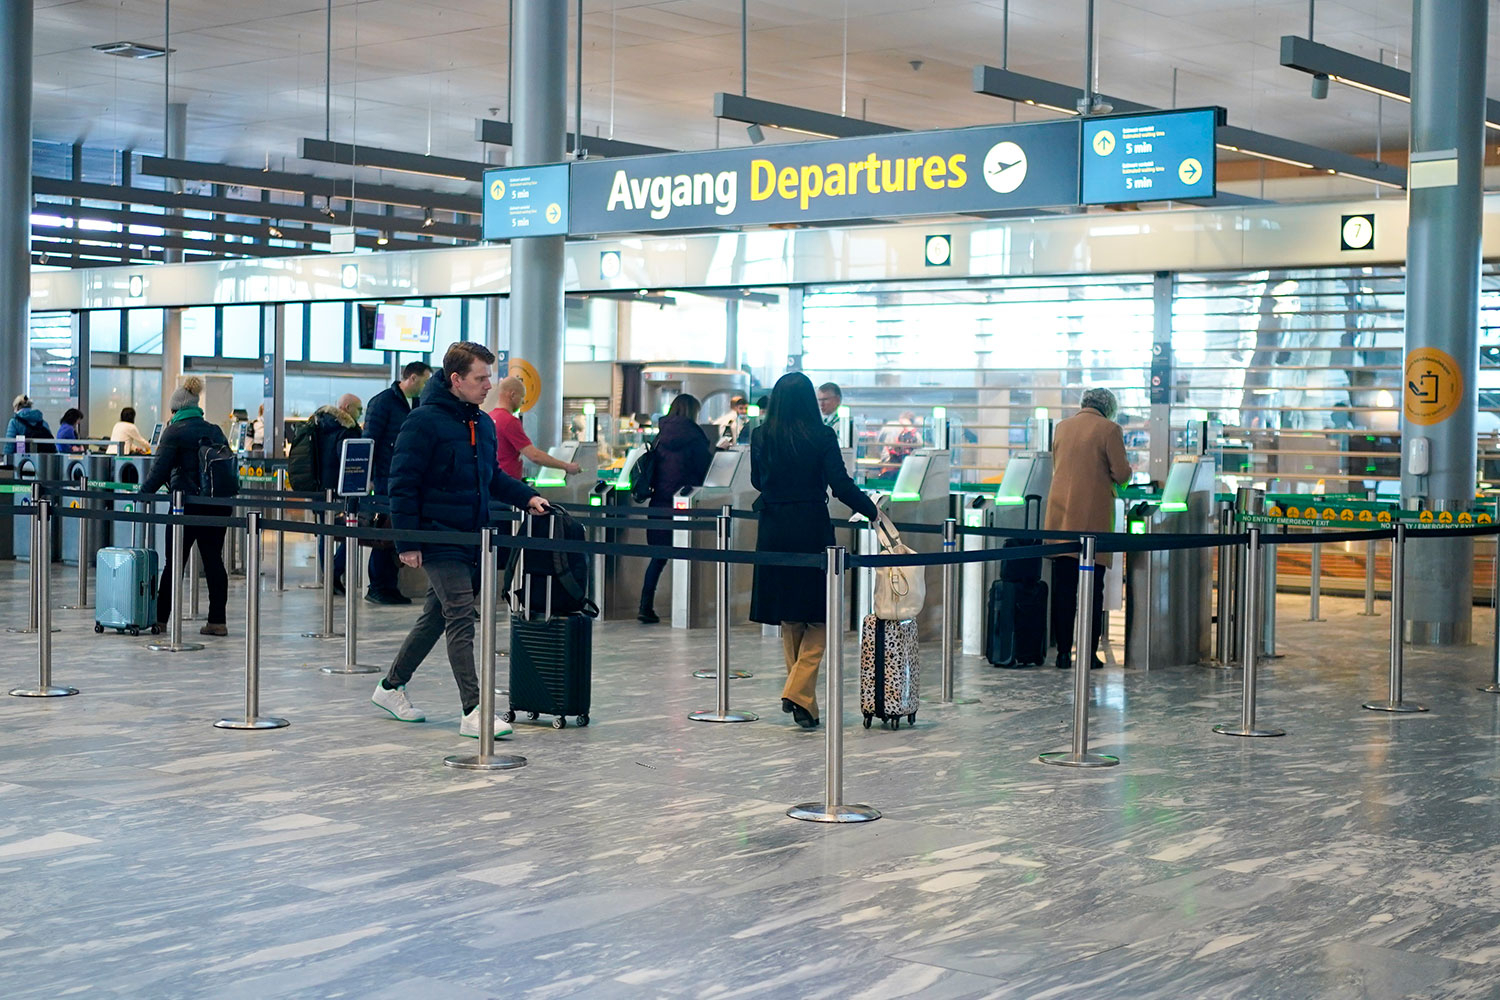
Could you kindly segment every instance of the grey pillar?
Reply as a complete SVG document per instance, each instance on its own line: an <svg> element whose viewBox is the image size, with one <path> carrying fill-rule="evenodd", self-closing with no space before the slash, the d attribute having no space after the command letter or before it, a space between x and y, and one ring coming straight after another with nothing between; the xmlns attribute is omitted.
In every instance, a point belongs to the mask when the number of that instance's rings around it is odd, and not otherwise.
<svg viewBox="0 0 1500 1000"><path fill-rule="evenodd" d="M1404 395L1402 492L1407 506L1424 497L1432 507L1471 505L1476 479L1475 451L1478 297L1481 260L1482 180L1485 98L1487 4L1413 0L1411 148L1414 174L1423 156L1452 151L1439 159L1456 159L1456 184L1439 169L1429 178L1413 177L1409 212L1405 350L1408 364L1404 384L1415 380L1427 399L1452 400L1434 407L1406 384ZM1414 537L1406 552L1406 636L1414 645L1467 644L1471 638L1472 574L1452 569L1472 565L1472 540L1422 541ZM1430 471L1415 476L1410 465L1411 441L1419 437L1430 441Z"/></svg>
<svg viewBox="0 0 1500 1000"><path fill-rule="evenodd" d="M168 103L166 110L164 145L167 158L186 159L186 137L187 105L183 103ZM181 263L184 258L182 249L166 249L164 253L164 262L169 263ZM177 178L169 178L166 182L167 188L170 192L180 194L184 192L184 182ZM181 209L169 209L166 214L177 216L182 214Z"/></svg>
<svg viewBox="0 0 1500 1000"><path fill-rule="evenodd" d="M1153 374L1164 374L1167 385L1166 400L1172 400L1170 385L1176 380L1172 364L1172 305L1174 286L1174 276L1168 272L1158 272L1153 281L1154 317L1153 342ZM1164 484L1169 472L1171 460L1171 404L1152 402L1149 407L1149 479Z"/></svg>
<svg viewBox="0 0 1500 1000"><path fill-rule="evenodd" d="M4 373L3 398L29 390L29 321L32 112L33 11L32 3L0 3L0 371Z"/></svg>
<svg viewBox="0 0 1500 1000"><path fill-rule="evenodd" d="M726 310L726 337L725 362L727 368L734 369L739 368L738 324L741 300L737 298L730 298L725 302Z"/></svg>
<svg viewBox="0 0 1500 1000"><path fill-rule="evenodd" d="M527 414L527 429L535 444L544 450L562 440L564 293L564 236L519 238L512 241L512 284L510 298L510 348L512 360L523 360L534 366L541 380L541 393ZM513 165L520 166L559 162L565 158L566 106L567 5L551 0L520 0L515 5L514 36L515 94Z"/></svg>
<svg viewBox="0 0 1500 1000"><path fill-rule="evenodd" d="M163 312L162 357L162 375L159 417L163 423L170 421L171 415L169 401L183 372L183 358L181 340L183 308L165 308Z"/></svg>
<svg viewBox="0 0 1500 1000"><path fill-rule="evenodd" d="M265 407L265 423L263 445L265 455L279 458L284 454L285 446L284 440L286 357L286 304L263 305L262 332L263 400Z"/></svg>

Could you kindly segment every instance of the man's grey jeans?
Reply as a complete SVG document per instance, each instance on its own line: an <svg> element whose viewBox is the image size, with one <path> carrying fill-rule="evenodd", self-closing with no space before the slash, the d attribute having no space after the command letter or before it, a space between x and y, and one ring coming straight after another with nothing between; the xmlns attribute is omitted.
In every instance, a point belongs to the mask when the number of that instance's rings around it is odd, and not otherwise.
<svg viewBox="0 0 1500 1000"><path fill-rule="evenodd" d="M474 642L478 612L479 567L476 562L454 559L424 560L423 567L429 578L429 588L422 613L397 653L385 680L392 688L406 684L435 645L439 636L446 632L447 655L460 693L464 715L478 706L480 698L475 666Z"/></svg>

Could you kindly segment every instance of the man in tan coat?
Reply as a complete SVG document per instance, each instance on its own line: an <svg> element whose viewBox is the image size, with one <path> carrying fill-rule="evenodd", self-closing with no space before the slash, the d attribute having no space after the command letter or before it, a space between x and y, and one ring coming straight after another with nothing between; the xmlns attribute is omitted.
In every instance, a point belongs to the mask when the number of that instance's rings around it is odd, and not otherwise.
<svg viewBox="0 0 1500 1000"><path fill-rule="evenodd" d="M1054 469L1045 518L1045 529L1084 534L1112 532L1114 527L1114 486L1128 482L1131 472L1120 427L1114 420L1118 403L1109 389L1093 388L1084 392L1079 412L1056 425L1053 445ZM1058 556L1052 561L1051 625L1059 669L1071 668L1077 601L1079 559L1075 556ZM1097 655L1102 619L1104 576L1102 569L1093 573L1094 597L1090 656L1093 669L1103 666ZM1096 562L1106 562L1101 554Z"/></svg>

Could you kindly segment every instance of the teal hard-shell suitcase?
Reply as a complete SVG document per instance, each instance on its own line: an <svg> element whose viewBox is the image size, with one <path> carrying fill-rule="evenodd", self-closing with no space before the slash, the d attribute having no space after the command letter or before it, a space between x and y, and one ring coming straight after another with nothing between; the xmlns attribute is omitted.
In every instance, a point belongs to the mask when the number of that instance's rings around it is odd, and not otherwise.
<svg viewBox="0 0 1500 1000"><path fill-rule="evenodd" d="M157 632L157 601L158 553L150 548L107 547L99 550L96 561L95 632L102 632L107 628L137 636L142 630Z"/></svg>

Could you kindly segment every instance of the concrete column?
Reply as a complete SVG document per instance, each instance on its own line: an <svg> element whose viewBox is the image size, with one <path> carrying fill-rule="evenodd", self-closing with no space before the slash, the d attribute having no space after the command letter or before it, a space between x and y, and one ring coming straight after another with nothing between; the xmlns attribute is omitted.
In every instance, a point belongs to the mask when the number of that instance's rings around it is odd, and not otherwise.
<svg viewBox="0 0 1500 1000"><path fill-rule="evenodd" d="M512 361L530 362L540 376L541 390L525 417L533 443L544 450L562 440L564 297L564 236L519 238L512 241L512 286L510 298L510 347ZM524 166L564 161L566 122L566 70L568 5L554 0L520 0L515 4L514 37L514 128L513 165Z"/></svg>
<svg viewBox="0 0 1500 1000"><path fill-rule="evenodd" d="M1412 175L1409 209L1403 432L1402 495L1407 507L1422 499L1430 506L1467 508L1472 502L1476 476L1477 336L1481 240L1487 20L1487 3L1414 0L1411 133ZM1471 632L1472 540L1423 541L1414 533L1406 553L1406 635L1413 644L1468 644ZM1431 442L1428 473L1417 476L1411 467L1412 442L1421 437ZM1452 164L1420 164L1425 155Z"/></svg>
<svg viewBox="0 0 1500 1000"><path fill-rule="evenodd" d="M1170 401L1172 397L1171 385L1176 381L1172 363L1172 304L1175 278L1169 272L1158 272L1153 279L1154 318L1153 339L1153 374L1165 374L1167 386L1165 398ZM1152 402L1149 407L1149 479L1159 483L1165 483L1171 464L1171 404Z"/></svg>
<svg viewBox="0 0 1500 1000"><path fill-rule="evenodd" d="M186 139L187 105L183 103L168 103L165 124L164 146L167 158L186 159ZM166 249L164 253L164 262L169 263L179 263L183 261L183 251L179 249ZM185 185L182 179L169 177L166 181L167 190L178 194L183 193ZM174 216L182 216L181 209L169 209L166 214ZM169 235L180 236L185 234L169 231Z"/></svg>
<svg viewBox="0 0 1500 1000"><path fill-rule="evenodd" d="M262 306L263 401L265 405L264 451L267 456L280 457L284 454L284 442L286 356L286 304Z"/></svg>
<svg viewBox="0 0 1500 1000"><path fill-rule="evenodd" d="M183 357L181 343L182 319L183 310L179 308L165 308L163 314L160 414L163 424L171 420L169 401L183 372Z"/></svg>
<svg viewBox="0 0 1500 1000"><path fill-rule="evenodd" d="M0 378L4 383L1 394L7 402L14 395L29 390L30 214L31 210L32 128L33 5L27 2L0 3Z"/></svg>
<svg viewBox="0 0 1500 1000"><path fill-rule="evenodd" d="M725 366L733 370L739 368L739 341L738 332L741 300L737 298L726 299L725 308L725 328L726 332L725 343Z"/></svg>

